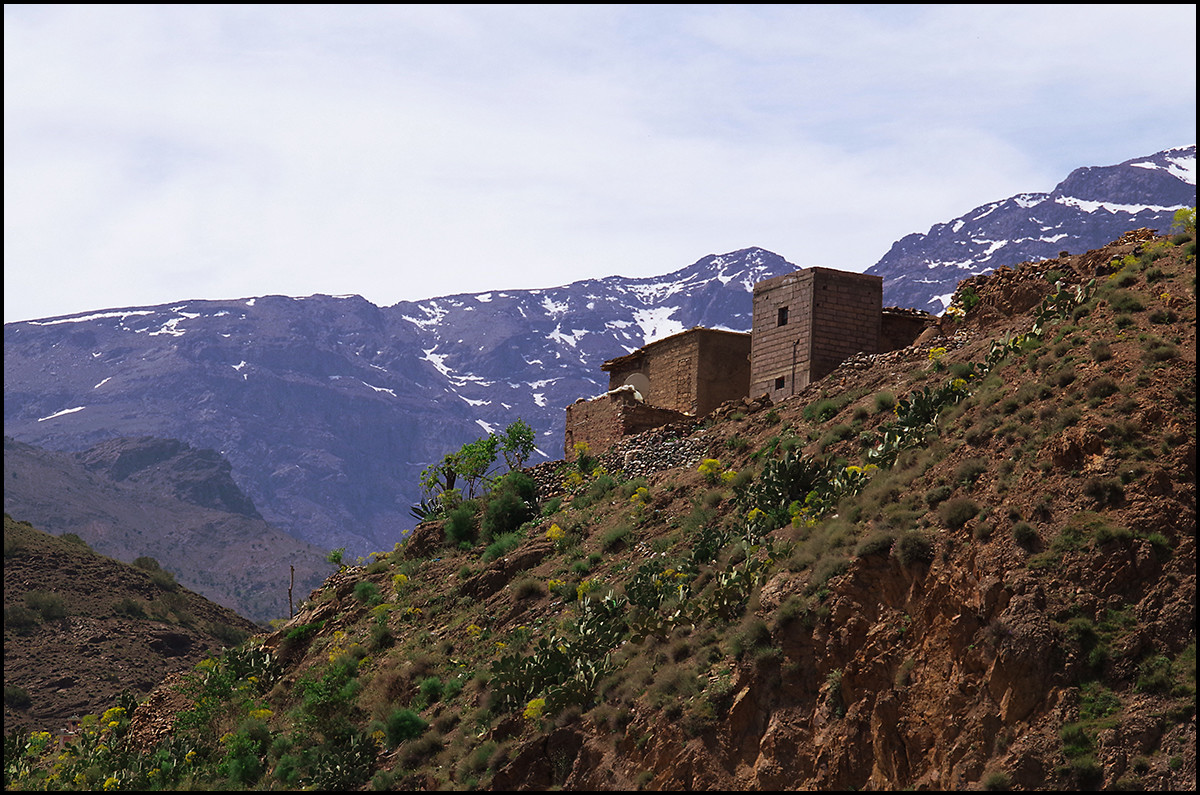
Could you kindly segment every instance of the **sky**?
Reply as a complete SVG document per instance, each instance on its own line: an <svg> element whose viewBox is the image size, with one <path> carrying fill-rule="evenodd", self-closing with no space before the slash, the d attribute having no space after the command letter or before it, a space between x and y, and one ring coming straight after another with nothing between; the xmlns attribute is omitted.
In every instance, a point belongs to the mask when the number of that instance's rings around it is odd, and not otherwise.
<svg viewBox="0 0 1200 795"><path fill-rule="evenodd" d="M797 264L864 272L901 238L1019 192L1048 192L1076 167L1109 165L1196 142L1196 5L56 5L4 5L4 322L108 309L268 295L358 294L378 305L463 293L553 287L585 278L659 276L707 257L757 245Z"/></svg>

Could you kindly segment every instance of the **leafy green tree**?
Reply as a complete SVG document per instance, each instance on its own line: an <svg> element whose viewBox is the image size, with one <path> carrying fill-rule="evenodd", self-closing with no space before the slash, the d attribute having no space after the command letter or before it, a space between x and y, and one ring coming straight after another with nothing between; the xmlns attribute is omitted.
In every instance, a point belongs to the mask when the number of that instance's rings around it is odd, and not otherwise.
<svg viewBox="0 0 1200 795"><path fill-rule="evenodd" d="M1190 208L1182 208L1176 211L1174 215L1174 222L1172 226L1172 230L1176 230L1194 237L1196 232L1196 207Z"/></svg>
<svg viewBox="0 0 1200 795"><path fill-rule="evenodd" d="M500 436L499 449L509 469L513 470L521 468L534 450L535 435L533 429L521 419L519 418L506 427L504 433Z"/></svg>
<svg viewBox="0 0 1200 795"><path fill-rule="evenodd" d="M493 433L488 436L465 444L457 454L457 475L462 478L466 485L468 499L473 499L479 486L488 482L488 476L495 462L500 441Z"/></svg>

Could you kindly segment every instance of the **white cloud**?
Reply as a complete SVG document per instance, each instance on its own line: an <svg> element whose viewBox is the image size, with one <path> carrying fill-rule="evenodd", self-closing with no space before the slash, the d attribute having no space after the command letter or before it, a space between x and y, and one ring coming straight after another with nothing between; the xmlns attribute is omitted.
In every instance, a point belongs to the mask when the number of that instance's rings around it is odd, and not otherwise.
<svg viewBox="0 0 1200 795"><path fill-rule="evenodd" d="M988 6L5 6L5 317L11 320L197 298L358 293L379 304L453 293L552 286L583 277L663 274L702 257L756 244L796 262L864 270L896 239L995 199L1023 191L1047 191L1074 167L1112 163L1195 141L1195 6ZM1178 34L1169 47L1131 47L1128 32L1140 26Z"/></svg>

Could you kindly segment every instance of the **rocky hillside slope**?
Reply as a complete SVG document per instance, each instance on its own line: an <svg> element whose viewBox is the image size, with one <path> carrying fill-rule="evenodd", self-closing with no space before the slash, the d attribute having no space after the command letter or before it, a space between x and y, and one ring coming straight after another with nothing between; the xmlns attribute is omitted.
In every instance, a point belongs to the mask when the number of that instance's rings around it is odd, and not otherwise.
<svg viewBox="0 0 1200 795"><path fill-rule="evenodd" d="M168 673L188 671L207 656L236 645L261 628L254 623L179 586L154 558L143 556L135 567L95 553L76 536L57 538L5 515L3 583L4 623L4 725L6 734L18 729L64 731L71 719L107 710L124 691L137 700L145 697Z"/></svg>
<svg viewBox="0 0 1200 795"><path fill-rule="evenodd" d="M6 438L4 450L4 512L54 535L74 534L103 555L129 563L144 555L157 559L185 587L265 626L271 620L289 617L288 589L303 595L332 570L325 560L327 553L280 531L266 522L231 477L230 464L212 450L195 449L179 441L149 437L109 439L79 453L47 451Z"/></svg>
<svg viewBox="0 0 1200 795"><path fill-rule="evenodd" d="M36 737L13 740L15 781L36 787L42 775L92 786L194 788L571 789L1195 789L1196 329L1195 239L1162 239L1142 231L1093 252L999 270L966 283L940 326L909 349L855 359L778 406L759 399L730 403L704 422L659 429L572 464L545 463L415 531L408 542L330 577L287 626L156 690L132 715L111 725L105 756L39 757Z"/></svg>

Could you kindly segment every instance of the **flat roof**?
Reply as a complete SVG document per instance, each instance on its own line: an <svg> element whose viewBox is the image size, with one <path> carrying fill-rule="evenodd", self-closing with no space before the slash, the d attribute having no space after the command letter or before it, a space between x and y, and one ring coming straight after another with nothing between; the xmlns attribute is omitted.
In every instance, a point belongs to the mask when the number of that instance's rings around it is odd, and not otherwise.
<svg viewBox="0 0 1200 795"><path fill-rule="evenodd" d="M629 353L604 362L601 366L601 370L607 371L640 357L645 354L647 350L686 335L702 333L747 337L751 336L749 332L740 332L722 329L715 329L696 326L692 328L649 343Z"/></svg>

